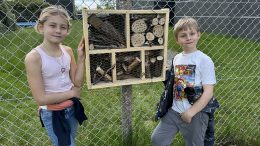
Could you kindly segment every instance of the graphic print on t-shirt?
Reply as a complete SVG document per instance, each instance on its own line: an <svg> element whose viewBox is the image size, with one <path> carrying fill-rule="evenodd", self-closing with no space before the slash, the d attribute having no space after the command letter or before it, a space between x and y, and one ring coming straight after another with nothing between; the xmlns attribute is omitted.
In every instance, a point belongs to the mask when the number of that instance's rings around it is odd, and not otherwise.
<svg viewBox="0 0 260 146"><path fill-rule="evenodd" d="M195 71L196 65L176 65L175 68L175 81L174 79L175 85L174 83L175 96L176 100L183 100L181 99L186 98L184 93L184 89L187 87L194 87L195 81Z"/></svg>

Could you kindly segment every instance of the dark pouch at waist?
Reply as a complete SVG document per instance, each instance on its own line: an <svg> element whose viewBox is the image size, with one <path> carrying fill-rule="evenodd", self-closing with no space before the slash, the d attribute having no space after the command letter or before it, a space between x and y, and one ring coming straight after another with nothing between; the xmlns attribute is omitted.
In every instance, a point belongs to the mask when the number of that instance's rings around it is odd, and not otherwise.
<svg viewBox="0 0 260 146"><path fill-rule="evenodd" d="M186 96L190 104L193 105L201 96L203 92L203 87L199 86L195 86L197 87L186 87L184 90Z"/></svg>

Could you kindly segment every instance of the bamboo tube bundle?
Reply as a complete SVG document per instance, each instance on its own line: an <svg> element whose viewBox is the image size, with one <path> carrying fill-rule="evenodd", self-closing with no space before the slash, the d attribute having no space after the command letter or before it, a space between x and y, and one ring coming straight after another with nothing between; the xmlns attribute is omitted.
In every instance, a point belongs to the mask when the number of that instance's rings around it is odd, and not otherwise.
<svg viewBox="0 0 260 146"><path fill-rule="evenodd" d="M163 45L164 41L164 36L163 38L164 32L164 25L166 20L164 16L160 15L140 15L140 16L132 18L133 20L134 18L131 29L132 33L131 38L131 44L133 47L148 46L152 47L152 45ZM143 38L142 34L143 36L144 34L145 38Z"/></svg>

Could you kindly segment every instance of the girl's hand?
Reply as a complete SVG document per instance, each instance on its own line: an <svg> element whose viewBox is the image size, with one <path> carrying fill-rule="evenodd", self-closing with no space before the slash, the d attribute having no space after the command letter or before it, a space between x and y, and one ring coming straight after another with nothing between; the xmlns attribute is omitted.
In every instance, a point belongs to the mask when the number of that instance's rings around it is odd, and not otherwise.
<svg viewBox="0 0 260 146"><path fill-rule="evenodd" d="M84 37L82 37L81 40L78 45L78 51L77 49L78 53L78 60L83 61L84 61L86 56L85 53L85 44L84 40L85 42Z"/></svg>

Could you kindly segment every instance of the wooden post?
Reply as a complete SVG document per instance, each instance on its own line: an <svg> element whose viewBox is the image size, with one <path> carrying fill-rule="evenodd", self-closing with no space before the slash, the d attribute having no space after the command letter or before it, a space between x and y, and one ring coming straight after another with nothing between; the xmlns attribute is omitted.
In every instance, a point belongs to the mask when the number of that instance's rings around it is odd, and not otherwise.
<svg viewBox="0 0 260 146"><path fill-rule="evenodd" d="M123 141L123 145L126 146L132 146L132 85L125 85L121 87L122 91L122 123ZM132 5L132 0L117 0L117 9L124 9L128 10L131 9Z"/></svg>
<svg viewBox="0 0 260 146"><path fill-rule="evenodd" d="M132 146L132 85L126 85L122 86L122 121L123 139L123 145L126 146Z"/></svg>

